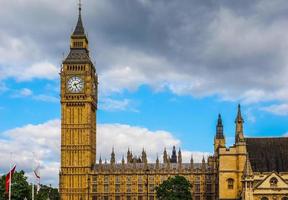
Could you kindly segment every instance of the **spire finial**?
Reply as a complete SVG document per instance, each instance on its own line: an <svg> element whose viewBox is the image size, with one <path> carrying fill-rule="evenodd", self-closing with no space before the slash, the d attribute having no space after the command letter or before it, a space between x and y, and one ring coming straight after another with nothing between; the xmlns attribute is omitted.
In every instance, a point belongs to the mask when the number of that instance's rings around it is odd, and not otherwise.
<svg viewBox="0 0 288 200"><path fill-rule="evenodd" d="M74 36L85 35L84 26L83 26L81 14L82 6L81 0L79 0L78 8L79 10L79 14L77 24L73 33Z"/></svg>
<svg viewBox="0 0 288 200"><path fill-rule="evenodd" d="M82 8L82 4L81 0L79 0L78 7L79 5L79 16L81 13Z"/></svg>
<svg viewBox="0 0 288 200"><path fill-rule="evenodd" d="M234 121L243 122L243 120L241 112L241 106L242 105L238 104L238 108L236 120Z"/></svg>
<svg viewBox="0 0 288 200"><path fill-rule="evenodd" d="M241 107L239 103L238 105L238 110L236 120L235 118L236 128L235 143L239 142L244 140L243 127L244 120L243 120L241 112Z"/></svg>

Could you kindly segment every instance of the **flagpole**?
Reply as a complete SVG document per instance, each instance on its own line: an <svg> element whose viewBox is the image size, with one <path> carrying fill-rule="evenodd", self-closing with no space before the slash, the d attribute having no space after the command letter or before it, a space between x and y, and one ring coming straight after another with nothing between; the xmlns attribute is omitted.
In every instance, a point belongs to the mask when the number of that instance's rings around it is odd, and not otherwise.
<svg viewBox="0 0 288 200"><path fill-rule="evenodd" d="M33 165L35 160L34 159L35 154L33 151L32 156L32 161L33 159L32 164L32 200L34 200L34 174L33 176L34 170L34 166Z"/></svg>
<svg viewBox="0 0 288 200"><path fill-rule="evenodd" d="M10 168L9 177L10 175L9 182L9 200L11 200L11 190L12 176L12 163L11 165L12 161L12 152L10 152Z"/></svg>

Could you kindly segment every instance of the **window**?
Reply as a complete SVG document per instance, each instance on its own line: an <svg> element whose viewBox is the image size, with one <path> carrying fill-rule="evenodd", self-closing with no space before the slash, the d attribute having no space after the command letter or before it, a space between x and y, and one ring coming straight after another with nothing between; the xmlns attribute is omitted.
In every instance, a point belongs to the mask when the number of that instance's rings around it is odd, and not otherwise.
<svg viewBox="0 0 288 200"><path fill-rule="evenodd" d="M149 192L152 192L153 193L155 188L154 184L149 184Z"/></svg>
<svg viewBox="0 0 288 200"><path fill-rule="evenodd" d="M127 193L131 193L131 184L127 184Z"/></svg>
<svg viewBox="0 0 288 200"><path fill-rule="evenodd" d="M96 193L97 191L97 184L92 184L92 192Z"/></svg>
<svg viewBox="0 0 288 200"><path fill-rule="evenodd" d="M120 184L116 184L115 187L115 191L116 193L120 193Z"/></svg>
<svg viewBox="0 0 288 200"><path fill-rule="evenodd" d="M195 191L196 193L200 192L200 184L196 184L195 187Z"/></svg>
<svg viewBox="0 0 288 200"><path fill-rule="evenodd" d="M211 184L207 184L206 188L208 193L210 193L212 191L212 187Z"/></svg>
<svg viewBox="0 0 288 200"><path fill-rule="evenodd" d="M288 197L284 197L280 200L288 200Z"/></svg>
<svg viewBox="0 0 288 200"><path fill-rule="evenodd" d="M273 187L277 187L278 180L276 179L278 178L272 177L270 180L270 186Z"/></svg>
<svg viewBox="0 0 288 200"><path fill-rule="evenodd" d="M138 200L143 200L143 197L142 196L138 196Z"/></svg>
<svg viewBox="0 0 288 200"><path fill-rule="evenodd" d="M233 189L234 187L234 179L230 178L228 180L227 178L228 188L229 189Z"/></svg>
<svg viewBox="0 0 288 200"><path fill-rule="evenodd" d="M116 184L120 184L120 177L118 176L116 176Z"/></svg>
<svg viewBox="0 0 288 200"><path fill-rule="evenodd" d="M105 184L104 187L104 192L107 193L109 192L109 188L108 184Z"/></svg>
<svg viewBox="0 0 288 200"><path fill-rule="evenodd" d="M127 176L127 183L131 183L131 176Z"/></svg>
<svg viewBox="0 0 288 200"><path fill-rule="evenodd" d="M154 196L149 196L149 200L154 200Z"/></svg>
<svg viewBox="0 0 288 200"><path fill-rule="evenodd" d="M143 191L143 185L142 184L138 184L138 193L142 193Z"/></svg>
<svg viewBox="0 0 288 200"><path fill-rule="evenodd" d="M144 183L143 182L143 180L141 176L139 176L138 179L138 184Z"/></svg>
<svg viewBox="0 0 288 200"><path fill-rule="evenodd" d="M120 196L115 196L115 200L120 200Z"/></svg>
<svg viewBox="0 0 288 200"><path fill-rule="evenodd" d="M104 176L104 183L108 183L109 181L109 177L108 176Z"/></svg>
<svg viewBox="0 0 288 200"><path fill-rule="evenodd" d="M270 200L266 197L262 197L261 200Z"/></svg>

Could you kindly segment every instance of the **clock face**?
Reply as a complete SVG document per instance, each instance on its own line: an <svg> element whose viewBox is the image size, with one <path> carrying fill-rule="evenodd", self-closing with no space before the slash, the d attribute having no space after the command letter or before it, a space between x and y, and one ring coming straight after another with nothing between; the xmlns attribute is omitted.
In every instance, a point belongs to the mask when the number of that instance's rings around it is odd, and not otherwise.
<svg viewBox="0 0 288 200"><path fill-rule="evenodd" d="M74 76L70 78L67 83L68 88L68 92L69 91L73 93L78 93L82 91L83 91L84 87L84 82L80 77Z"/></svg>

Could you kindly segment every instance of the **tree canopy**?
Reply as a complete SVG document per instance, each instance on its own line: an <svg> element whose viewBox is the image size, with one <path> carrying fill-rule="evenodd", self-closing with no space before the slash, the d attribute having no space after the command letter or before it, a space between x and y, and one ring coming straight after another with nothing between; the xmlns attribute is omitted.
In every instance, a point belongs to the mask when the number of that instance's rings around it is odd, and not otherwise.
<svg viewBox="0 0 288 200"><path fill-rule="evenodd" d="M157 199L162 200L192 200L191 190L191 186L192 186L188 180L185 177L181 176L177 176L173 177L169 177L168 179L158 186L156 188Z"/></svg>
<svg viewBox="0 0 288 200"><path fill-rule="evenodd" d="M22 200L26 198L27 200L31 200L32 192L32 185L28 183L27 178L24 171L18 171L20 172L15 172L12 178L12 182L11 189L12 190L11 197L14 200ZM60 199L59 196L58 189L54 188L50 187L52 186L41 185L40 189L38 193L36 191L36 185L34 189L35 190L34 195L35 193L35 200L47 200L49 196L49 200L56 200ZM0 200L6 200L8 199L8 195L5 191L5 185L6 175L5 175L0 178Z"/></svg>

